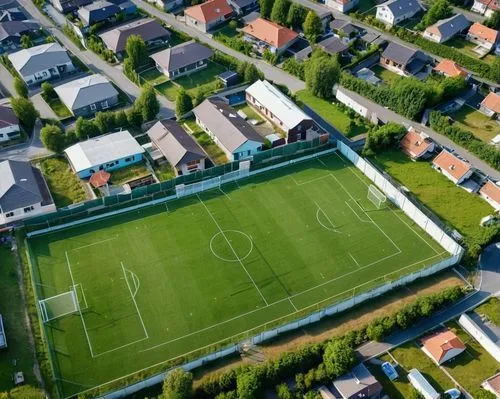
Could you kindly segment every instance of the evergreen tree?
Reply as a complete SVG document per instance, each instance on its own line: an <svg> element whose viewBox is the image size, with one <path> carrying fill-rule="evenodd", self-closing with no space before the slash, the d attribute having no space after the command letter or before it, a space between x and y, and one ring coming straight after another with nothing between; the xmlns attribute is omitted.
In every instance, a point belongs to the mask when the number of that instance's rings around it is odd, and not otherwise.
<svg viewBox="0 0 500 399"><path fill-rule="evenodd" d="M155 118L159 112L160 108L160 104L157 98L153 87L149 83L142 88L140 96L136 100L134 106L142 113L143 122L149 121Z"/></svg>
<svg viewBox="0 0 500 399"><path fill-rule="evenodd" d="M287 21L288 12L291 5L291 4L290 0L275 0L272 8L271 15L270 17L271 21L275 22L281 25L286 25Z"/></svg>
<svg viewBox="0 0 500 399"><path fill-rule="evenodd" d="M299 4L295 2L293 2L290 7L288 12L287 19L287 25L291 28L295 30L302 28L308 13L306 8Z"/></svg>
<svg viewBox="0 0 500 399"><path fill-rule="evenodd" d="M270 17L273 6L274 0L259 0L260 12L261 17L266 19Z"/></svg>
<svg viewBox="0 0 500 399"><path fill-rule="evenodd" d="M303 27L304 33L306 37L310 44L314 44L323 31L323 26L320 18L315 12L311 10L307 15Z"/></svg>
<svg viewBox="0 0 500 399"><path fill-rule="evenodd" d="M18 96L25 98L29 98L29 90L27 86L23 80L19 77L15 76L13 80L13 82L14 88Z"/></svg>
<svg viewBox="0 0 500 399"><path fill-rule="evenodd" d="M39 116L38 112L30 100L23 97L11 98L11 106L13 111L19 119L23 124L26 130L31 133L35 125L36 120Z"/></svg>
<svg viewBox="0 0 500 399"><path fill-rule="evenodd" d="M164 381L163 388L163 399L186 399L191 398L193 387L192 389L193 378L192 374L183 370L182 368L178 368L168 373L168 374Z"/></svg>
<svg viewBox="0 0 500 399"><path fill-rule="evenodd" d="M193 106L192 100L190 96L187 94L185 90L181 88L178 92L176 99L176 114L178 118L182 118L183 115L192 110Z"/></svg>
<svg viewBox="0 0 500 399"><path fill-rule="evenodd" d="M138 68L138 67L148 60L148 52L147 47L144 41L141 36L137 35L131 35L127 40L125 48L128 60L129 59L130 66L135 72Z"/></svg>

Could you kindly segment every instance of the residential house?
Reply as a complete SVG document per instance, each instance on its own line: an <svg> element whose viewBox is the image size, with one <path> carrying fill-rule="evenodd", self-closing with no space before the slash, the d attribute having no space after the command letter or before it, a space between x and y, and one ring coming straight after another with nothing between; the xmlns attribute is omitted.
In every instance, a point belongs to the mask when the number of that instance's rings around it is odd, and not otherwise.
<svg viewBox="0 0 500 399"><path fill-rule="evenodd" d="M415 389L426 399L439 399L440 395L417 369L413 369L408 373L407 377L410 382Z"/></svg>
<svg viewBox="0 0 500 399"><path fill-rule="evenodd" d="M423 338L422 341L423 346L422 349L437 365L441 365L462 353L466 348L462 341L451 330L445 330L447 331L440 332L428 337Z"/></svg>
<svg viewBox="0 0 500 399"><path fill-rule="evenodd" d="M382 398L382 386L366 367L363 363L361 363L353 368L350 372L340 377L333 381L334 398L351 399L356 399L360 398L367 399L377 399Z"/></svg>
<svg viewBox="0 0 500 399"><path fill-rule="evenodd" d="M467 40L478 45L486 50L486 52L490 52L499 41L500 36L498 31L485 26L480 23L474 22L470 28L466 36Z"/></svg>
<svg viewBox="0 0 500 399"><path fill-rule="evenodd" d="M168 12L178 8L184 5L184 1L182 0L147 0L147 1L155 4L159 7Z"/></svg>
<svg viewBox="0 0 500 399"><path fill-rule="evenodd" d="M16 6L16 4L14 2L14 0L0 0L0 10L5 10Z"/></svg>
<svg viewBox="0 0 500 399"><path fill-rule="evenodd" d="M479 111L491 118L499 119L500 113L500 94L495 93L491 91L483 100L480 104Z"/></svg>
<svg viewBox="0 0 500 399"><path fill-rule="evenodd" d="M458 185L468 179L473 173L473 169L470 164L460 159L456 156L446 150L442 150L442 151L433 161L433 167L444 175L453 182Z"/></svg>
<svg viewBox="0 0 500 399"><path fill-rule="evenodd" d="M254 47L258 54L263 54L266 49L275 54L281 54L294 43L298 38L298 34L292 30L275 23L262 18L258 18L248 24L241 30L244 34L244 39L254 44Z"/></svg>
<svg viewBox="0 0 500 399"><path fill-rule="evenodd" d="M338 101L343 104L350 108L363 117L369 120L374 124L377 125L379 122L378 116L375 110L371 107L365 105L364 98L356 93L349 91L343 87L337 86L334 90L334 94L337 100ZM365 68L358 72L357 76L363 79L363 74L361 73L364 69L372 73L372 71ZM373 83L375 82L368 79L366 80Z"/></svg>
<svg viewBox="0 0 500 399"><path fill-rule="evenodd" d="M18 51L7 56L15 69L26 83L28 85L40 84L44 81L56 78L60 78L64 75L75 71L72 61L65 49L59 43L55 42L40 45Z"/></svg>
<svg viewBox="0 0 500 399"><path fill-rule="evenodd" d="M410 76L415 75L421 71L428 64L429 59L423 52L399 44L394 42L390 42L382 54L379 62L381 66L391 71L403 76Z"/></svg>
<svg viewBox="0 0 500 399"><path fill-rule="evenodd" d="M205 169L205 161L208 157L193 137L184 130L178 122L166 119L157 122L149 129L147 133L151 141L154 150L160 151L163 156L174 169L177 175L183 175Z"/></svg>
<svg viewBox="0 0 500 399"><path fill-rule="evenodd" d="M108 79L102 75L98 74L94 74L77 79L56 87L54 89L60 99L75 116L90 116L99 111L106 110L118 104L118 92Z"/></svg>
<svg viewBox="0 0 500 399"><path fill-rule="evenodd" d="M246 120L241 117L238 113L221 98L217 97L213 97L205 100L193 110L196 119L196 123L206 132L225 153L229 160L233 161L244 159L250 157L261 150L264 140Z"/></svg>
<svg viewBox="0 0 500 399"><path fill-rule="evenodd" d="M18 8L9 8L11 9L4 10L0 10L0 22L15 21L24 21L27 19L24 13Z"/></svg>
<svg viewBox="0 0 500 399"><path fill-rule="evenodd" d="M228 0L228 4L232 7L235 13L240 16L245 15L259 8L259 4L258 0Z"/></svg>
<svg viewBox="0 0 500 399"><path fill-rule="evenodd" d="M286 132L288 144L300 140L307 140L315 137L319 134L320 130L316 123L307 115L289 98L278 89L266 80L263 81L259 80L246 89L246 101L263 116L277 126L278 129Z"/></svg>
<svg viewBox="0 0 500 399"><path fill-rule="evenodd" d="M231 18L233 14L233 10L229 5L226 0L208 0L208 1L185 9L184 12L186 24L203 32L207 32L219 26Z"/></svg>
<svg viewBox="0 0 500 399"><path fill-rule="evenodd" d="M127 23L107 31L99 35L107 48L117 54L123 54L128 38L132 35L137 35L141 37L148 46L155 43L163 44L163 43L167 42L171 35L169 31L162 26L156 19L150 18L146 18Z"/></svg>
<svg viewBox="0 0 500 399"><path fill-rule="evenodd" d="M363 29L347 21L340 19L335 19L329 23L329 28L333 31L335 36L347 43L349 43L359 37L362 33Z"/></svg>
<svg viewBox="0 0 500 399"><path fill-rule="evenodd" d="M490 17L496 10L500 10L500 0L474 0L474 3L472 7L471 6L471 11L479 13L487 17Z"/></svg>
<svg viewBox="0 0 500 399"><path fill-rule="evenodd" d="M0 163L0 225L10 223L30 217L52 212L57 210L43 176L40 170L32 166L29 162L7 160Z"/></svg>
<svg viewBox="0 0 500 399"><path fill-rule="evenodd" d="M382 4L377 5L376 15L376 19L386 24L386 25L393 26L399 23L409 19L416 15L416 14L424 9L418 0L390 0Z"/></svg>
<svg viewBox="0 0 500 399"><path fill-rule="evenodd" d="M174 79L197 71L206 68L209 60L215 53L209 48L195 41L189 41L161 51L150 56L155 62L158 70L170 79Z"/></svg>
<svg viewBox="0 0 500 399"><path fill-rule="evenodd" d="M414 160L425 158L429 156L433 152L435 148L435 144L428 136L421 132L416 131L414 128L410 128L407 133L400 142L401 150Z"/></svg>
<svg viewBox="0 0 500 399"><path fill-rule="evenodd" d="M436 73L444 75L446 77L455 77L460 76L465 78L469 75L467 71L462 67L455 62L451 60L447 59L442 59L433 69Z"/></svg>
<svg viewBox="0 0 500 399"><path fill-rule="evenodd" d="M112 171L143 161L143 154L145 151L128 131L124 130L118 132L106 134L83 141L66 148L64 152L70 164L73 171L82 179L88 178L93 174L101 170Z"/></svg>
<svg viewBox="0 0 500 399"><path fill-rule="evenodd" d="M483 388L488 391L492 393L496 396L497 399L500 399L500 373L497 374L487 379L482 385Z"/></svg>
<svg viewBox="0 0 500 399"><path fill-rule="evenodd" d="M20 131L19 120L13 111L11 107L7 104L2 104L0 107L0 143L4 143L13 139L20 138Z"/></svg>
<svg viewBox="0 0 500 399"><path fill-rule="evenodd" d="M40 26L37 22L33 21L7 21L3 22L0 22L0 45L5 48L9 47L14 48L19 47L21 38L23 35L34 36L38 35L40 31Z"/></svg>
<svg viewBox="0 0 500 399"><path fill-rule="evenodd" d="M80 8L88 5L92 3L92 0L50 0L51 4L60 12L65 15L74 13Z"/></svg>
<svg viewBox="0 0 500 399"><path fill-rule="evenodd" d="M491 325L486 324L479 315L472 313L471 314L463 313L460 317L458 321L461 327L481 345L497 362L500 362L500 341L496 335L491 330Z"/></svg>
<svg viewBox="0 0 500 399"><path fill-rule="evenodd" d="M334 36L332 36L316 44L323 50L323 51L331 55L336 55L345 56L347 53L349 48L347 44L340 39Z"/></svg>
<svg viewBox="0 0 500 399"><path fill-rule="evenodd" d="M424 32L423 37L431 41L438 43L443 43L449 40L458 34L464 32L472 23L462 14L457 14L452 17L440 20L434 24L426 28Z"/></svg>
<svg viewBox="0 0 500 399"><path fill-rule="evenodd" d="M89 26L99 22L103 22L115 18L122 10L119 6L105 0L97 0L90 4L79 8L77 12L78 16L85 26Z"/></svg>
<svg viewBox="0 0 500 399"><path fill-rule="evenodd" d="M359 4L359 0L326 0L325 3L326 6L342 13L346 13L355 7Z"/></svg>
<svg viewBox="0 0 500 399"><path fill-rule="evenodd" d="M479 191L479 195L487 201L496 211L500 211L500 186L492 181L487 179L487 182L483 185Z"/></svg>

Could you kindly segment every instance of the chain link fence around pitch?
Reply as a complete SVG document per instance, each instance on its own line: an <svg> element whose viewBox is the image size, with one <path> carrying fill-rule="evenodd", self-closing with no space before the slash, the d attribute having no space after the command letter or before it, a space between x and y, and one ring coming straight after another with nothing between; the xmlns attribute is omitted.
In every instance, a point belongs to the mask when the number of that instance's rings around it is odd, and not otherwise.
<svg viewBox="0 0 500 399"><path fill-rule="evenodd" d="M175 186L182 184L191 184L221 176L239 170L239 161L232 162L206 169L158 183L136 188L129 193L108 196L83 202L59 209L55 212L34 217L24 221L24 225L30 230L45 227L49 227L70 222L91 216L95 216L165 198L176 194ZM309 141L301 141L274 148L255 154L251 160L251 171L256 170L326 150L335 147L334 143L328 142L328 136L324 135Z"/></svg>

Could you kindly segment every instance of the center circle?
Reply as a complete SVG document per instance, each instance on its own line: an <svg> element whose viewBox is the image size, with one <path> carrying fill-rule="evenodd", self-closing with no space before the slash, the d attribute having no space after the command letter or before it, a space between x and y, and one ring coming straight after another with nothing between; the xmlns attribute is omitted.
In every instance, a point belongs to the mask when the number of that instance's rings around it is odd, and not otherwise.
<svg viewBox="0 0 500 399"><path fill-rule="evenodd" d="M247 258L253 250L253 242L250 236L238 230L225 230L217 233L210 239L210 249L216 258L228 262L240 262Z"/></svg>

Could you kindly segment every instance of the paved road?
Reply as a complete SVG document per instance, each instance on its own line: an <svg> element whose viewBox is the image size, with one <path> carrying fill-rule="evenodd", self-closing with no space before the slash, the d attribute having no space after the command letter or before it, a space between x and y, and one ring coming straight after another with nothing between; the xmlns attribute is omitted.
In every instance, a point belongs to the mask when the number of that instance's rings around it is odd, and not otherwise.
<svg viewBox="0 0 500 399"><path fill-rule="evenodd" d="M249 57L224 45L213 39L210 35L206 34L186 25L184 22L177 20L173 14L163 12L146 2L141 0L132 0L136 5L142 8L152 15L162 20L176 29L185 33L229 55L242 61L253 63L262 71L267 79L286 86L293 92L304 89L306 84L302 81L280 69L271 65L264 61Z"/></svg>
<svg viewBox="0 0 500 399"><path fill-rule="evenodd" d="M9 71L2 65L4 64L0 64L0 79L2 86L10 93L4 93L7 94L15 95L15 91L13 83L13 78Z"/></svg>
<svg viewBox="0 0 500 399"><path fill-rule="evenodd" d="M94 53L88 50L81 50L48 18L38 10L30 0L19 0L22 5L34 19L38 21L69 50L76 55L94 72L104 74L112 81L134 101L140 93L140 88L131 81L124 75L119 67L115 67L109 64ZM162 96L158 96L161 106L159 117L164 118L169 118L173 116L175 107L173 103Z"/></svg>
<svg viewBox="0 0 500 399"><path fill-rule="evenodd" d="M407 125L412 125L423 131L439 143L449 148L453 148L457 154L466 159L475 167L481 170L497 180L500 179L500 171L496 170L470 152L460 147L455 143L446 137L434 131L428 127L422 125L417 122L412 121L370 100L344 88L343 88L353 99L376 113L379 119L386 123L391 121Z"/></svg>
<svg viewBox="0 0 500 399"><path fill-rule="evenodd" d="M40 140L40 136L41 122L37 121L33 134L29 140L25 143L9 147L5 149L0 149L0 160L9 160L28 161L32 159L44 157L54 154L52 152L46 149L43 145Z"/></svg>
<svg viewBox="0 0 500 399"><path fill-rule="evenodd" d="M500 292L500 243L492 245L486 249L481 256L480 263L481 273L479 285L474 292L454 305L423 321L408 330L398 332L388 337L382 342L370 342L358 348L356 352L360 359L365 360L378 356L383 353L410 340L414 339L421 335L446 322L459 316L463 313L476 307L493 295L499 296Z"/></svg>
<svg viewBox="0 0 500 399"><path fill-rule="evenodd" d="M58 117L52 109L48 105L43 99L41 96L41 92L31 97L31 101L32 101L35 107L39 112L41 118L50 119L58 119Z"/></svg>

